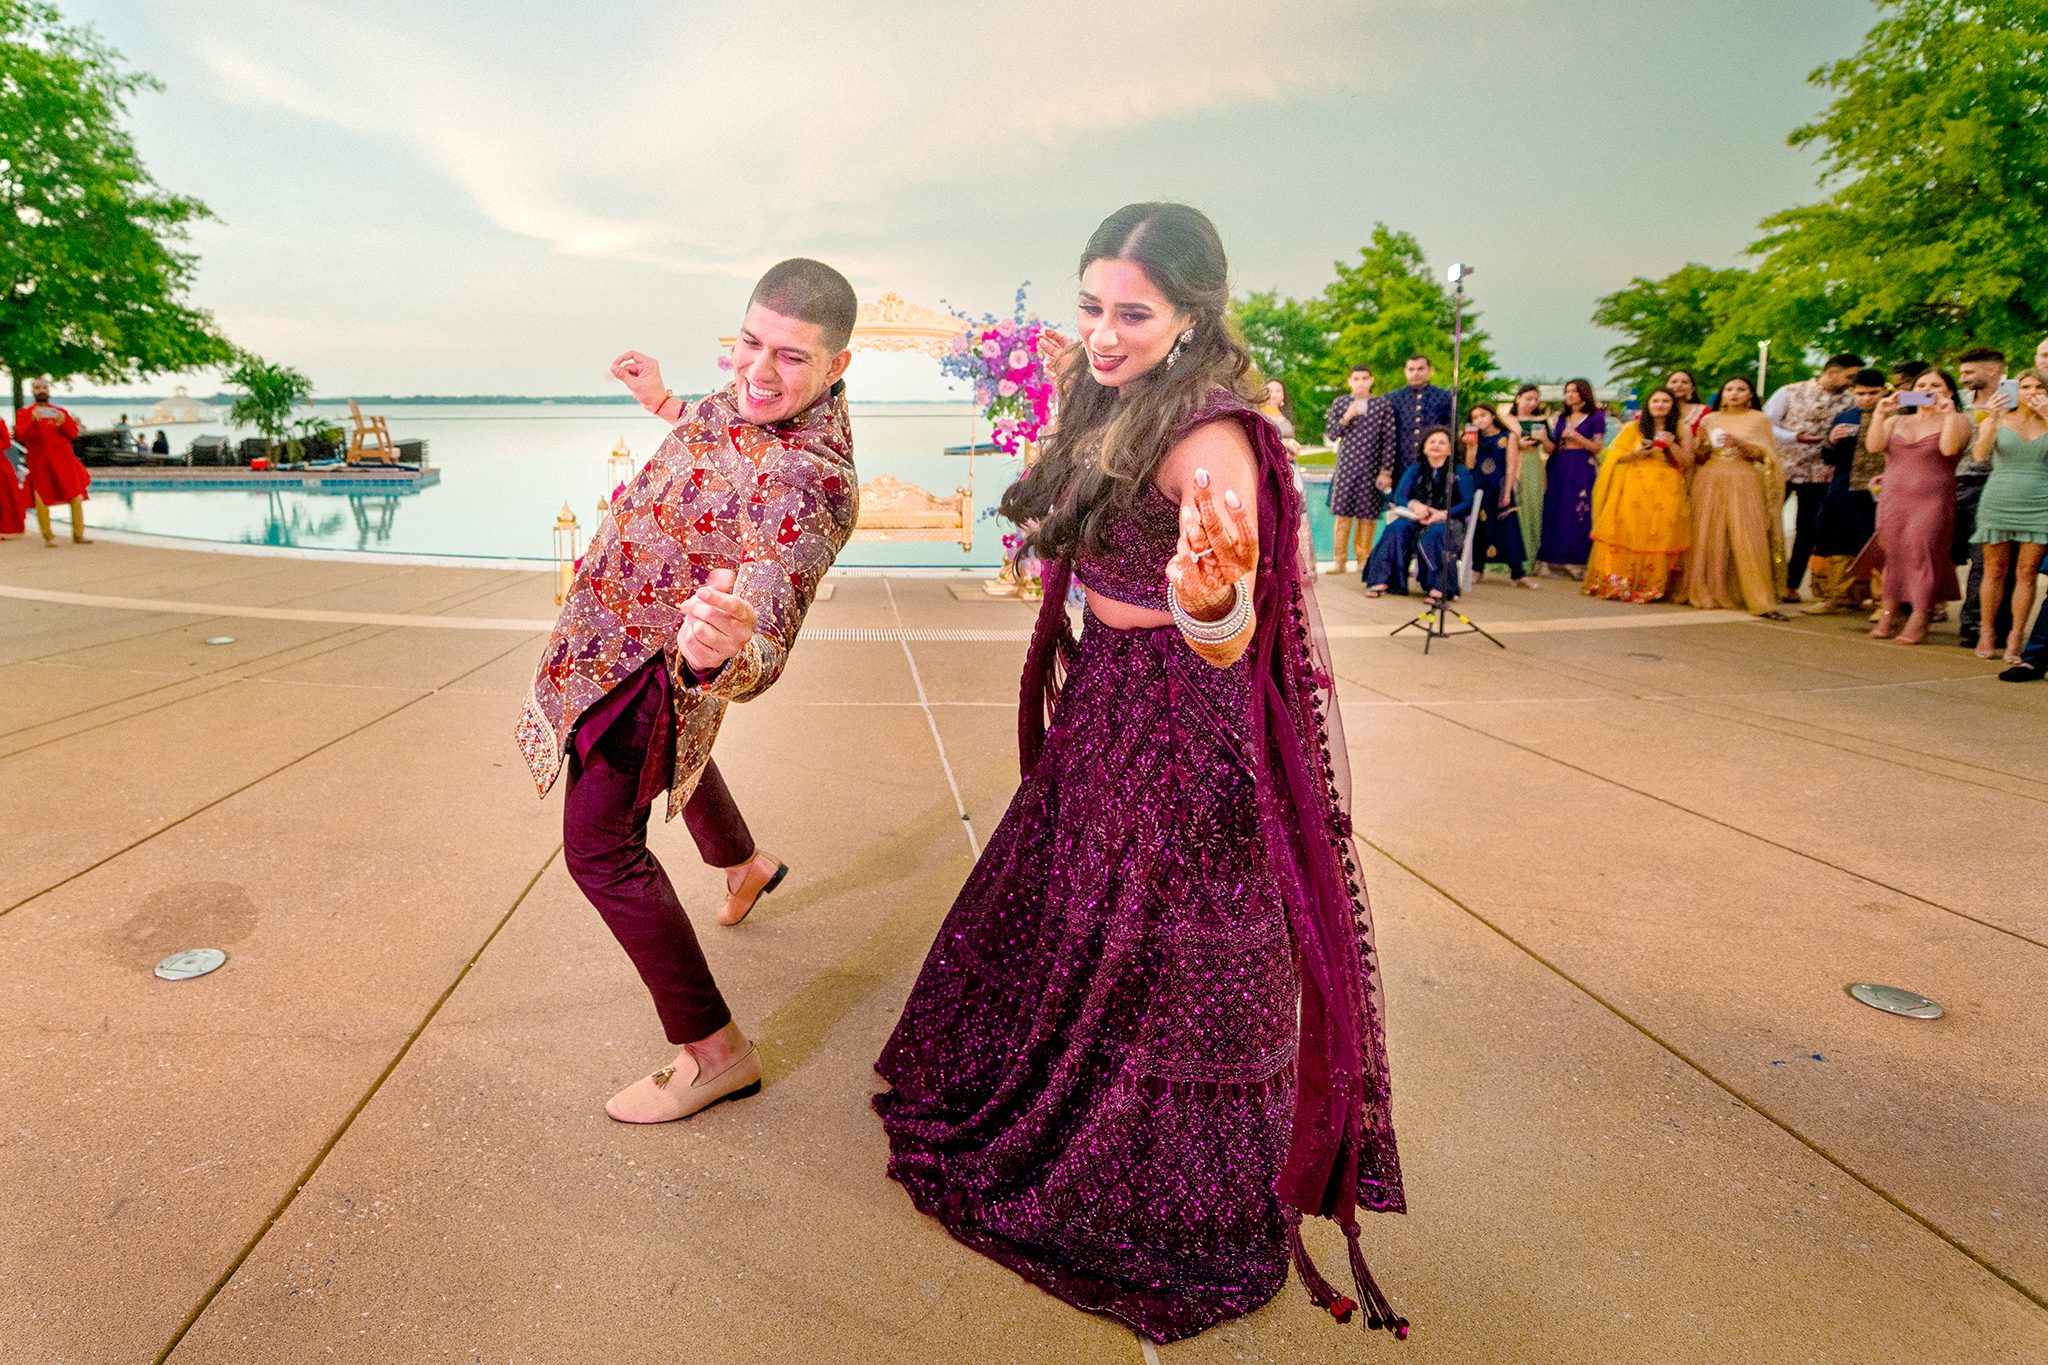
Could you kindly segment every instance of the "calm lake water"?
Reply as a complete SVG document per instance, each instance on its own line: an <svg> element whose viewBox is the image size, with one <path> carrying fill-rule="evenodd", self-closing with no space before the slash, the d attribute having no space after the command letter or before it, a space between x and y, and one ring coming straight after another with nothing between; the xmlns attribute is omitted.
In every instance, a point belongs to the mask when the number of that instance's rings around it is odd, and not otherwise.
<svg viewBox="0 0 2048 1365"><path fill-rule="evenodd" d="M587 545L606 486L607 455L622 438L635 455L647 456L667 432L663 423L627 405L535 403L530 405L398 404L382 409L396 438L427 440L429 462L441 471L441 483L422 490L264 489L94 489L87 516L94 526L176 538L297 548L535 560L551 559L553 521L566 501L577 515ZM992 568L1001 563L1003 524L994 508L1021 462L986 451L970 460L945 448L967 444L973 410L967 403L871 403L852 405L856 465L864 482L886 473L940 495L971 485L977 510L973 548L964 551L956 541L851 543L838 560L847 566ZM173 450L182 453L198 435L248 435L217 424L167 427ZM1318 543L1326 554L1330 536L1323 484L1311 484L1309 503ZM114 410L80 406L79 417L90 428L112 426ZM345 404L315 404L313 411L347 424ZM95 479L115 479L120 471L101 469Z"/></svg>

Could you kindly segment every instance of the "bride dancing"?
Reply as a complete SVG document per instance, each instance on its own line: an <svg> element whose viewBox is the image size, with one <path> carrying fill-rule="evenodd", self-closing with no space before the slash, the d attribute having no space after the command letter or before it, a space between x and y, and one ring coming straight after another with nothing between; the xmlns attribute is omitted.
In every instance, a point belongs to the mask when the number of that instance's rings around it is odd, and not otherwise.
<svg viewBox="0 0 2048 1365"><path fill-rule="evenodd" d="M1350 832L1347 765L1309 573L1296 548L1302 505L1279 434L1244 397L1251 360L1225 323L1228 266L1213 224L1187 205L1142 202L1119 210L1096 229L1081 257L1077 347L1060 358L1060 417L1040 463L1006 493L1003 509L1048 563L1044 601L1022 679L1022 786L944 923L877 1068L892 1087L874 1097L892 1148L890 1174L958 1239L1076 1306L1117 1316L1158 1341L1176 1340L1264 1304L1286 1281L1290 1257L1310 1296L1342 1322L1356 1306L1317 1272L1299 1235L1302 1214L1329 1216L1342 1227L1367 1327L1408 1330L1374 1282L1359 1245L1358 1209L1405 1210L1391 1121L1377 957ZM1087 593L1083 631L1074 639L1065 606L1071 576Z"/></svg>

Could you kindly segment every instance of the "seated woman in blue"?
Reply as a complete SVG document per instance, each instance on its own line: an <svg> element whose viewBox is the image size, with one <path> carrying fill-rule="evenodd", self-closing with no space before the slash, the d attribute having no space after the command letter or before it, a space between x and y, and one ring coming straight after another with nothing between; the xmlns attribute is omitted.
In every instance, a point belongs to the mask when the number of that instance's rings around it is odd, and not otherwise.
<svg viewBox="0 0 2048 1365"><path fill-rule="evenodd" d="M1420 558L1418 577L1432 602L1457 594L1457 566L1475 499L1475 484L1471 470L1451 460L1452 440L1448 428L1438 425L1424 432L1421 441L1422 461L1406 470L1389 503L1393 519L1378 541L1363 574L1369 598L1391 591L1407 596L1408 561L1412 555Z"/></svg>

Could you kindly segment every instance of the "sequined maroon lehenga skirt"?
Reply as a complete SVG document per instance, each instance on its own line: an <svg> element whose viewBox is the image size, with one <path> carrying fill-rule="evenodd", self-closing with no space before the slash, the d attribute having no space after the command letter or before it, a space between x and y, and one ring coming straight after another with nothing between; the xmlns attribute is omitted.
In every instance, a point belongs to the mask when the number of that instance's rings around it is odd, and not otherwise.
<svg viewBox="0 0 2048 1365"><path fill-rule="evenodd" d="M1113 1314L1160 1341L1175 1340L1260 1306L1287 1278L1287 1242L1275 1188L1291 1121L1297 980L1283 909L1265 873L1245 736L1250 661L1222 671L1195 657L1172 629L1117 631L1090 619L1075 652L1045 748L947 917L877 1068L893 1088L874 1097L893 1150L889 1173L958 1239L1078 1307Z"/></svg>

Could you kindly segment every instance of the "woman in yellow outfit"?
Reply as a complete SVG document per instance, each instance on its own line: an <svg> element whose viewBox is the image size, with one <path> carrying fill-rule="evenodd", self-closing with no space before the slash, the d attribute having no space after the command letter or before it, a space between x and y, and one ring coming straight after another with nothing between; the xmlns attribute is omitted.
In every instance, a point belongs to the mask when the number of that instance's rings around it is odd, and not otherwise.
<svg viewBox="0 0 2048 1365"><path fill-rule="evenodd" d="M1649 396L1637 421L1626 424L1604 453L1593 494L1592 548L1581 589L1588 595L1629 602L1652 602L1664 597L1678 561L1690 543L1690 515L1687 498L1687 476L1694 461L1691 433L1684 428L1677 398L1668 388L1658 388Z"/></svg>

